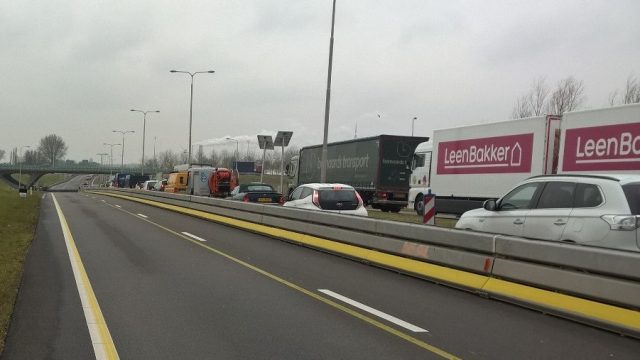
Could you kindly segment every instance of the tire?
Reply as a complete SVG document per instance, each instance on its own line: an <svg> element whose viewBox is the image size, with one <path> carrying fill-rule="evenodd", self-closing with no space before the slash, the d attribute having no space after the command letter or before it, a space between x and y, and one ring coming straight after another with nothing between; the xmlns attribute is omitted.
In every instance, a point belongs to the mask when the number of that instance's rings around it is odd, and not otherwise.
<svg viewBox="0 0 640 360"><path fill-rule="evenodd" d="M394 213L398 213L400 212L402 208L401 206L396 206L398 207L393 207L389 210Z"/></svg>
<svg viewBox="0 0 640 360"><path fill-rule="evenodd" d="M385 206L384 206L380 208L381 211L387 213L385 212L389 212L389 208Z"/></svg>
<svg viewBox="0 0 640 360"><path fill-rule="evenodd" d="M418 196L417 194L414 204L414 210L416 211L417 215L422 216L424 215L424 207L423 196L424 195L420 194Z"/></svg>

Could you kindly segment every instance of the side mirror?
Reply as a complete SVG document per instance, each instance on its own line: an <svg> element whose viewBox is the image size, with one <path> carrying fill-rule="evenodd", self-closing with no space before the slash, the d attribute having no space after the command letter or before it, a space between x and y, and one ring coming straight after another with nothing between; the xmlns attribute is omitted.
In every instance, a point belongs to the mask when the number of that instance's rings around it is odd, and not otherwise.
<svg viewBox="0 0 640 360"><path fill-rule="evenodd" d="M490 211L496 211L497 209L497 204L495 199L490 199L485 201L484 200L483 207L484 209Z"/></svg>

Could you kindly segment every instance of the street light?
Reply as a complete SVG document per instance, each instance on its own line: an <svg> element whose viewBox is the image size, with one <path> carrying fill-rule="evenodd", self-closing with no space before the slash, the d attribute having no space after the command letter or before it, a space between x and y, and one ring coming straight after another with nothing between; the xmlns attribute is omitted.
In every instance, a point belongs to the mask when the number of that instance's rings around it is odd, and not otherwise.
<svg viewBox="0 0 640 360"><path fill-rule="evenodd" d="M103 162L103 157L109 155L108 153L98 153L95 155L99 155L100 156L101 164L100 162L101 167L102 169L104 165ZM104 175L100 175L101 187L103 183L104 185ZM92 184L93 186L93 182L92 180Z"/></svg>
<svg viewBox="0 0 640 360"><path fill-rule="evenodd" d="M411 136L414 136L414 124L416 119L417 121L417 117L413 117L412 120L411 132Z"/></svg>
<svg viewBox="0 0 640 360"><path fill-rule="evenodd" d="M330 42L329 57L328 70L327 85L325 109L324 128L321 162L321 182L324 183L326 182L327 159L328 146L327 148L330 105L331 81L333 52L334 34L335 16L336 0L333 0L332 17L331 33Z"/></svg>
<svg viewBox="0 0 640 360"><path fill-rule="evenodd" d="M238 176L239 176L237 165L238 161L239 151L239 140L236 139L226 135L225 140L231 140L236 141L236 152L234 158L235 156L235 169Z"/></svg>
<svg viewBox="0 0 640 360"><path fill-rule="evenodd" d="M104 146L110 146L110 177L112 176L113 164L113 147L116 146L121 146L121 144L117 143L112 144L108 143L103 143Z"/></svg>
<svg viewBox="0 0 640 360"><path fill-rule="evenodd" d="M121 173L124 172L123 167L123 162L125 147L125 134L130 133L135 133L135 131L130 131L116 130L112 130L112 132L117 133L121 133L122 135L122 143L121 162Z"/></svg>
<svg viewBox="0 0 640 360"><path fill-rule="evenodd" d="M189 125L189 133L188 152L187 165L190 166L191 160L192 128L192 116L193 94L193 87L194 75L202 73L210 73L212 74L216 72L212 70L206 71L192 72L174 70L170 70L171 73L182 73L187 74L191 76L190 97L190 102Z"/></svg>
<svg viewBox="0 0 640 360"><path fill-rule="evenodd" d="M129 111L134 112L139 112L143 113L143 136L142 153L141 174L142 175L144 175L144 164L145 144L146 124L146 117L147 113L151 112L158 113L161 111L157 110L150 110L144 111L142 110L132 109Z"/></svg>
<svg viewBox="0 0 640 360"><path fill-rule="evenodd" d="M32 146L21 146L20 149L18 157L19 169L19 182L18 191L20 194L21 184L21 179L22 175L21 171L22 163L20 160L20 154L22 153L22 149L25 148L29 148Z"/></svg>

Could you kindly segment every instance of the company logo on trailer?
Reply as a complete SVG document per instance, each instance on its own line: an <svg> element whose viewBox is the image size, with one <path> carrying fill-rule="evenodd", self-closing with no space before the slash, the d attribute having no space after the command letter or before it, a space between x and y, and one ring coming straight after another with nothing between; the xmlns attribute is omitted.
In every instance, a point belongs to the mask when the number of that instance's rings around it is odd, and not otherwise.
<svg viewBox="0 0 640 360"><path fill-rule="evenodd" d="M630 123L602 126L570 129L566 129L562 171L636 170L640 170L640 123Z"/></svg>
<svg viewBox="0 0 640 360"><path fill-rule="evenodd" d="M495 173L526 173L531 171L533 140L533 133L472 139L458 141L440 142L438 146L437 174L472 174Z"/></svg>

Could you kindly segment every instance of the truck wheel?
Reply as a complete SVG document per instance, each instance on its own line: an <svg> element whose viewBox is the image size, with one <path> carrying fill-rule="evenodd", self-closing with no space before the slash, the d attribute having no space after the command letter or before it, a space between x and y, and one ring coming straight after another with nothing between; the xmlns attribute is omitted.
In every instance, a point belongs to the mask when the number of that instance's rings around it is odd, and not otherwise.
<svg viewBox="0 0 640 360"><path fill-rule="evenodd" d="M414 206L414 210L416 211L417 215L422 216L424 215L424 207L423 196L424 195L420 194L416 196Z"/></svg>
<svg viewBox="0 0 640 360"><path fill-rule="evenodd" d="M398 213L400 212L402 208L401 206L396 206L398 207L393 207L389 210L394 213Z"/></svg>
<svg viewBox="0 0 640 360"><path fill-rule="evenodd" d="M381 211L387 213L385 212L389 212L389 208L385 206L384 206L380 207L380 209Z"/></svg>

